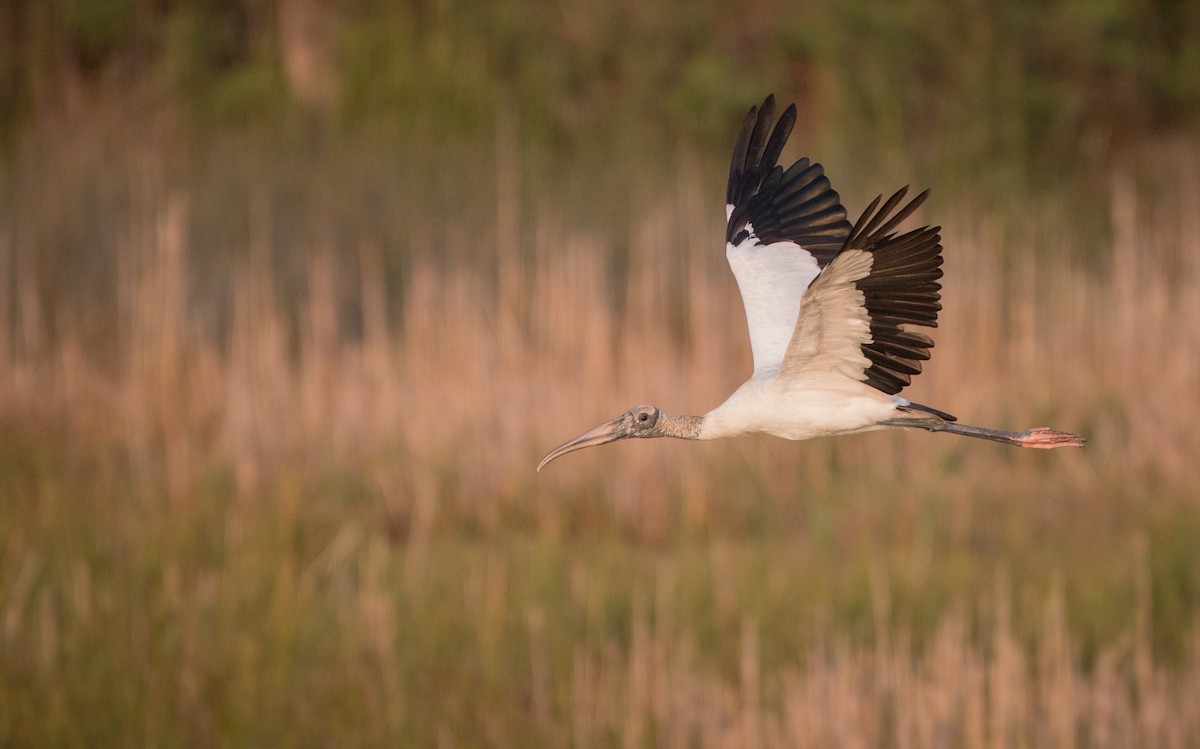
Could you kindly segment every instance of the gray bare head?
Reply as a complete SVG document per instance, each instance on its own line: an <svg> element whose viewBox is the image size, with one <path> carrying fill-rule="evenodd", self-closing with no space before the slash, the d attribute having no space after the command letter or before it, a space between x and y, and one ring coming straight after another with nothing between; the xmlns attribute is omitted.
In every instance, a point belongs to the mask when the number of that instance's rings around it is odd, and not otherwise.
<svg viewBox="0 0 1200 749"><path fill-rule="evenodd" d="M584 448L608 443L628 438L674 437L688 439L699 439L701 417L691 416L672 416L651 405L639 405L615 418L563 443L549 452L538 465L539 470L553 460L567 453Z"/></svg>

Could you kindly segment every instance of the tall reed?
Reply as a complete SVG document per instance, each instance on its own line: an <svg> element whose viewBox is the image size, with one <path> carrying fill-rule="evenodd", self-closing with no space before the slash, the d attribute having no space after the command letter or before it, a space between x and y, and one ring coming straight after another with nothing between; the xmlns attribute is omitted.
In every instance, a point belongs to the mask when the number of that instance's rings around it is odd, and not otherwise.
<svg viewBox="0 0 1200 749"><path fill-rule="evenodd" d="M932 361L911 395L972 422L1014 428L1047 423L1086 434L1087 450L1043 455L923 434L885 433L801 444L756 438L713 444L635 444L579 453L534 475L537 458L555 442L640 401L698 414L716 405L749 371L743 313L718 245L720 212L685 158L676 185L633 208L626 236L579 227L551 208L523 205L517 165L500 163L484 234L462 231L454 208L412 229L404 273L390 273L389 249L364 231L350 251L318 233L294 237L299 293L278 270L277 205L269 192L248 209L245 243L211 296L193 246L198 197L186 186L154 191L131 185L128 212L114 221L115 293L73 298L49 289L18 219L4 227L0 317L0 418L5 430L0 591L4 659L0 734L14 741L217 742L326 735L335 741L565 745L1194 745L1200 732L1195 573L1197 362L1200 344L1200 171L1193 150L1163 158L1163 193L1147 201L1120 172L1096 219L1111 221L1112 247L1079 248L1072 226L1007 222L944 202L919 218L945 225L945 310ZM111 336L97 340L97 316L117 320Z"/></svg>

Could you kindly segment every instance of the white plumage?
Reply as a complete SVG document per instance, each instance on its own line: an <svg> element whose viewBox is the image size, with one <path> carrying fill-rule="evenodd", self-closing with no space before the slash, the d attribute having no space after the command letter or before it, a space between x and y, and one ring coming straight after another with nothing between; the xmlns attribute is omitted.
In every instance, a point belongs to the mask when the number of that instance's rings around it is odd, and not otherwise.
<svg viewBox="0 0 1200 749"><path fill-rule="evenodd" d="M797 252L793 242L778 242L767 245L755 245L749 239L738 245L727 244L726 256L742 295L746 313L755 371L779 366L793 333L800 310L800 302L805 290L821 271L815 258L807 252Z"/></svg>
<svg viewBox="0 0 1200 749"><path fill-rule="evenodd" d="M960 424L947 413L906 400L898 395L929 357L933 341L914 327L936 327L940 304L941 251L939 227L924 227L898 235L895 229L925 201L927 191L902 206L907 187L881 204L877 197L853 226L821 167L803 158L784 170L777 162L795 121L795 106L789 106L774 124L774 98L769 96L760 107L751 108L736 139L727 191L726 255L744 301L754 365L753 375L722 404L703 416L673 416L653 406L639 406L555 448L543 458L537 469L567 452L630 437L668 437L710 439L759 432L794 440L892 427L916 427L1033 448L1083 446L1080 436L1047 428L1008 432Z"/></svg>

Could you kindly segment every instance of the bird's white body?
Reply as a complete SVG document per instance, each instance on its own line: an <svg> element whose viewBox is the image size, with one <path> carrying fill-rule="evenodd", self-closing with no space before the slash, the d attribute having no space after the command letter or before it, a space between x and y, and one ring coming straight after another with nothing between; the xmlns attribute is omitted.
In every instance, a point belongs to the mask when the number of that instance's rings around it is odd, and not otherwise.
<svg viewBox="0 0 1200 749"><path fill-rule="evenodd" d="M878 429L879 422L897 415L898 399L875 390L864 383L833 375L821 375L781 380L776 369L767 368L757 372L718 407L704 415L699 434L700 439L711 439L755 433L764 433L791 440L799 440Z"/></svg>

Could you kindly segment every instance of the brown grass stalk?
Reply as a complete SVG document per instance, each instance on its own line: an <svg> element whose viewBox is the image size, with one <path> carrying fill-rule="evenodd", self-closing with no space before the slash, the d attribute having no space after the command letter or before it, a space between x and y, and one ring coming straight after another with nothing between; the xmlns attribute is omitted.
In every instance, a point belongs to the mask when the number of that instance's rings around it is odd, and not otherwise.
<svg viewBox="0 0 1200 749"><path fill-rule="evenodd" d="M518 224L519 202L499 200L495 266L426 260L472 256L472 246L429 247L398 282L384 278L384 248L364 238L353 264L318 243L306 248L301 299L288 299L260 246L229 276L230 310L192 296L189 193L173 191L152 206L153 227L130 233L119 262L115 341L90 339L89 310L44 293L8 230L0 304L0 413L14 450L13 494L26 494L28 514L6 540L0 603L5 653L41 696L0 723L0 735L31 737L39 709L66 720L82 645L100 640L134 676L128 714L174 715L191 738L251 737L314 725L320 712L272 725L262 714L321 704L373 744L396 739L591 746L1194 746L1200 733L1200 634L1186 598L1172 624L1182 643L1163 645L1152 583L1139 578L1131 625L1118 634L1087 632L1086 592L1026 582L1016 592L980 593L973 558L996 562L996 544L1042 563L1061 547L1100 578L1144 575L1156 550L1128 542L1130 513L1195 513L1200 464L1194 459L1200 343L1200 171L1183 158L1170 200L1145 206L1120 179L1113 181L1112 243L1086 265L1068 227L1008 231L968 213L923 217L945 223L945 311L933 359L911 395L972 422L1013 429L1048 424L1085 433L1087 450L1047 456L927 435L891 433L799 445L760 438L712 445L636 444L580 453L535 476L536 459L552 444L639 401L694 414L714 407L749 371L742 311L717 243L719 217L690 182L631 221L627 273L613 267L615 238L570 228L553 215ZM840 568L866 560L866 614L857 630L815 612L789 630L788 609L831 605ZM538 559L520 567L525 542L608 565L563 573L563 595L530 593ZM628 548L658 560L701 543L707 583L665 561L645 596L624 575ZM116 539L71 530L74 546L41 548L83 508ZM114 728L111 736L169 741L179 735L149 718L142 734ZM693 585L706 590L699 621L671 602ZM132 576L130 600L146 611L113 611L125 599L113 570ZM337 666L296 666L323 646L338 652ZM444 648L447 658L431 666L408 643ZM192 523L220 531L220 543L189 532ZM776 555L763 568L752 538ZM362 494L372 510L337 504ZM455 669L459 656L472 665L467 681ZM949 564L938 543L962 552Z"/></svg>

